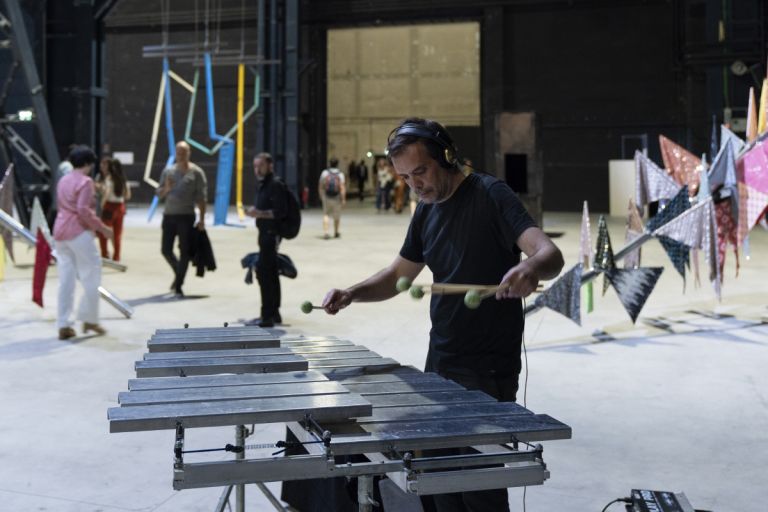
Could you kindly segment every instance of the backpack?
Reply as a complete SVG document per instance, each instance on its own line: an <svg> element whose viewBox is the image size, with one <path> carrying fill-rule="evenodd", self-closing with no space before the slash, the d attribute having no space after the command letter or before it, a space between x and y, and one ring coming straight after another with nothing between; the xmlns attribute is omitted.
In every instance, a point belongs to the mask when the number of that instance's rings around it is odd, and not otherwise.
<svg viewBox="0 0 768 512"><path fill-rule="evenodd" d="M340 171L335 171L329 170L325 180L324 187L324 192L327 197L335 197L340 194L341 184Z"/></svg>
<svg viewBox="0 0 768 512"><path fill-rule="evenodd" d="M294 193L283 183L283 189L286 196L286 217L282 219L278 222L278 233L282 239L293 239L298 235L301 224L301 215L299 203Z"/></svg>

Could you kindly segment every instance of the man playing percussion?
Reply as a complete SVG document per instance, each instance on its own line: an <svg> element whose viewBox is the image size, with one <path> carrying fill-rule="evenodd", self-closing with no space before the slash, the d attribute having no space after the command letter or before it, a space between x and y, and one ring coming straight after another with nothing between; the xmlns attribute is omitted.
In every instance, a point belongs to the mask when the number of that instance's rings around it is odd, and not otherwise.
<svg viewBox="0 0 768 512"><path fill-rule="evenodd" d="M524 320L522 300L536 289L539 280L557 277L564 264L561 252L534 222L512 190L502 181L480 172L465 175L453 141L443 126L432 120L409 118L389 135L388 155L397 173L417 195L420 201L399 254L389 266L362 282L345 289L331 289L324 298L323 309L332 315L354 302L382 301L395 296L397 280L404 277L412 281L427 264L437 283L500 284L495 299L484 300L476 310L465 307L462 295L432 295L430 309L432 326L425 371L437 373L470 389L479 389L501 401L515 401L521 364L520 355ZM435 505L438 511L508 510L507 489L436 495ZM521 251L528 257L521 261Z"/></svg>

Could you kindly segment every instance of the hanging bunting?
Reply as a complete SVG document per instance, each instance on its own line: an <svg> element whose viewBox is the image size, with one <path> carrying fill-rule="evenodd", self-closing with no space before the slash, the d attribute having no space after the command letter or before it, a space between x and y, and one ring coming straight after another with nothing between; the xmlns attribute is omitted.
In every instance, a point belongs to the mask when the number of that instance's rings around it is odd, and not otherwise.
<svg viewBox="0 0 768 512"><path fill-rule="evenodd" d="M724 144L712 164L708 172L708 178L710 185L710 190L716 193L720 197L724 197L729 196L730 208L734 221L738 221L738 186L734 148L733 144Z"/></svg>
<svg viewBox="0 0 768 512"><path fill-rule="evenodd" d="M659 138L662 156L665 168L679 185L687 185L691 193L695 193L698 189L699 177L697 167L701 165L701 161L691 153L661 134Z"/></svg>
<svg viewBox="0 0 768 512"><path fill-rule="evenodd" d="M580 254L579 259L583 267L587 269L591 269L593 265L592 260L592 249L591 234L588 207L588 202L584 200L583 207L583 211L580 236ZM592 313L594 306L594 299L593 282L589 281L584 285L586 309L587 313Z"/></svg>
<svg viewBox="0 0 768 512"><path fill-rule="evenodd" d="M38 197L36 195L33 200L33 205L30 217L30 233L37 233L39 228L50 247L54 247L54 243L53 238L50 232L49 227Z"/></svg>
<svg viewBox="0 0 768 512"><path fill-rule="evenodd" d="M731 211L736 200L726 200L715 204L715 216L717 229L718 259L720 263L719 271L722 281L727 245L729 244L733 247L736 269L736 275L738 276L740 266L738 245L738 220L736 215Z"/></svg>
<svg viewBox="0 0 768 512"><path fill-rule="evenodd" d="M762 141L755 144L742 158L737 161L737 168L736 172L739 179L739 211L738 236L739 242L743 243L749 232L756 224L768 208L768 153L768 143Z"/></svg>
<svg viewBox="0 0 768 512"><path fill-rule="evenodd" d="M712 125L709 158L713 163L719 150L719 146L717 138L718 133L717 128L717 116L713 114L712 119Z"/></svg>
<svg viewBox="0 0 768 512"><path fill-rule="evenodd" d="M606 271L606 276L614 288L622 304L629 315L633 323L635 322L664 269L661 267L643 267L645 268L627 269L623 269L613 268Z"/></svg>
<svg viewBox="0 0 768 512"><path fill-rule="evenodd" d="M13 199L15 184L11 164L6 171L4 176L0 184L0 208L6 213L11 216L13 215ZM3 239L4 245L11 259L15 261L14 258L12 240L13 235L11 231L0 224L0 235Z"/></svg>
<svg viewBox="0 0 768 512"><path fill-rule="evenodd" d="M715 218L714 206L711 195L699 201L696 205L652 232L654 236L664 236L690 248L698 249L703 251L709 268L709 279L715 289L716 296L720 299L720 264L717 247L717 228Z"/></svg>
<svg viewBox="0 0 768 512"><path fill-rule="evenodd" d="M636 175L636 194L635 199L638 207L642 209L649 203L674 197L680 189L680 185L663 169L656 165L653 161L640 151L636 151L634 156Z"/></svg>
<svg viewBox="0 0 768 512"><path fill-rule="evenodd" d="M758 117L756 108L754 87L750 87L749 92L747 112L746 140L748 143L754 141L758 135Z"/></svg>
<svg viewBox="0 0 768 512"><path fill-rule="evenodd" d="M758 111L757 134L759 135L766 131L766 110L768 107L768 78L763 80Z"/></svg>
<svg viewBox="0 0 768 512"><path fill-rule="evenodd" d="M734 155L739 153L745 145L745 141L740 138L732 132L729 128L722 124L721 128L720 141L721 147L727 144L731 145Z"/></svg>
<svg viewBox="0 0 768 512"><path fill-rule="evenodd" d="M651 233L657 229L679 215L684 211L690 208L690 203L688 187L684 185L673 198L652 218L648 222L646 227Z"/></svg>
<svg viewBox="0 0 768 512"><path fill-rule="evenodd" d="M649 220L646 226L647 230L652 233L657 229L671 220L690 207L690 200L687 186L683 186L675 197L655 216ZM665 236L658 236L659 241L672 262L674 267L685 281L685 269L689 264L689 247Z"/></svg>
<svg viewBox="0 0 768 512"><path fill-rule="evenodd" d="M644 234L644 227L634 200L630 199L628 209L628 215L626 227L625 244L627 245ZM641 262L641 249L638 247L627 254L623 260L624 264L624 268L636 268L640 266Z"/></svg>
<svg viewBox="0 0 768 512"><path fill-rule="evenodd" d="M700 182L699 189L697 195L697 201L703 201L712 196L711 191L711 186L708 177L707 167L704 158L702 158L702 165L699 170L700 176Z"/></svg>
<svg viewBox="0 0 768 512"><path fill-rule="evenodd" d="M664 236L692 248L702 248L702 240L704 236L705 221L712 205L712 201L711 196L706 199L697 203L696 205L686 210L668 222L651 232L655 236Z"/></svg>
<svg viewBox="0 0 768 512"><path fill-rule="evenodd" d="M594 268L605 271L615 268L615 262L606 222L604 216L600 215L598 223L598 236L594 261ZM604 296L609 286L609 283L604 274L603 289Z"/></svg>
<svg viewBox="0 0 768 512"><path fill-rule="evenodd" d="M43 233L43 229L37 229L37 237L35 260L33 274L33 287L32 300L41 307L43 307L43 291L45 284L48 268L52 260L51 247Z"/></svg>
<svg viewBox="0 0 768 512"><path fill-rule="evenodd" d="M577 264L569 270L558 279L547 289L536 298L535 305L539 307L546 307L555 311L567 317L579 325L581 325L580 307L580 297L581 279L583 268L582 264Z"/></svg>

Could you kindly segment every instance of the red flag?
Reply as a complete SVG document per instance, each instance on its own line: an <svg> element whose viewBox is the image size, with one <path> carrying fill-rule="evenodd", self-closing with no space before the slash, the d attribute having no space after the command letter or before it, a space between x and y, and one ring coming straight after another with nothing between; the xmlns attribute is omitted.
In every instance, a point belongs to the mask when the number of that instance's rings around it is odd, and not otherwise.
<svg viewBox="0 0 768 512"><path fill-rule="evenodd" d="M43 235L42 230L38 228L37 233L36 249L33 279L33 289L32 300L43 308L43 292L48 268L52 259L51 252L51 248Z"/></svg>

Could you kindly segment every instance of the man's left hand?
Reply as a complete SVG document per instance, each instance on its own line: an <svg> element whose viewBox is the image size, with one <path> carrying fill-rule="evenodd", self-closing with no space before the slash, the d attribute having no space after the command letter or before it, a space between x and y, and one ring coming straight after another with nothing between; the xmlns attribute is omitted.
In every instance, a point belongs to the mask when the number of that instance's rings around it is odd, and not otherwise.
<svg viewBox="0 0 768 512"><path fill-rule="evenodd" d="M499 286L499 291L495 294L498 300L504 299L519 298L526 297L536 290L539 280L538 275L524 262L523 262L511 268L504 276Z"/></svg>
<svg viewBox="0 0 768 512"><path fill-rule="evenodd" d="M196 224L196 228L201 231L205 231L205 225L203 220L201 220Z"/></svg>

